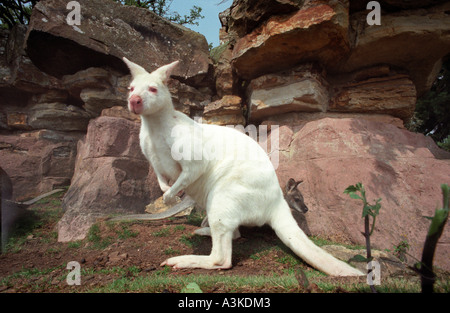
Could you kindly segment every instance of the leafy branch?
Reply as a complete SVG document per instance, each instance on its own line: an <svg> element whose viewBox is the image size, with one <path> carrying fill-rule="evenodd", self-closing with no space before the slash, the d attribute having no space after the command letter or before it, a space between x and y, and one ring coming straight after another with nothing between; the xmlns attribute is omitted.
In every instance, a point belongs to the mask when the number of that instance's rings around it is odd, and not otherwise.
<svg viewBox="0 0 450 313"><path fill-rule="evenodd" d="M190 9L189 15L180 15L178 12L170 10L173 0L113 0L124 5L134 6L148 9L152 11L158 15L172 22L182 25L199 25L198 20L205 17L201 14L202 8L195 5Z"/></svg>
<svg viewBox="0 0 450 313"><path fill-rule="evenodd" d="M28 24L31 15L31 11L34 6L39 0L3 0L0 6L0 27L5 28L12 28L16 24Z"/></svg>
<svg viewBox="0 0 450 313"><path fill-rule="evenodd" d="M363 234L366 240L366 245L367 257L365 258L360 255L355 256L350 260L362 262L360 261L368 262L372 261L370 238L374 230L375 226L376 218L379 213L381 206L381 198L377 199L374 205L370 205L367 200L366 196L366 192L364 187L362 183L358 183L355 185L351 185L345 189L344 193L348 194L352 199L357 199L362 200L363 204L363 208L362 217L364 220L365 230ZM370 283L371 292L376 292L374 285ZM373 269L369 266L368 271L369 275ZM370 228L370 217L372 217L372 225Z"/></svg>

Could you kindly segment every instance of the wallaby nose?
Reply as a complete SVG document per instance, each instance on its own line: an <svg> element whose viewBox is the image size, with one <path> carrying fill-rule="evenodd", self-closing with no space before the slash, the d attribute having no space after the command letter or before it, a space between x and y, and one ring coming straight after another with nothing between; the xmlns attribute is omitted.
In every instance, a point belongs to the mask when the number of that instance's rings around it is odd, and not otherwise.
<svg viewBox="0 0 450 313"><path fill-rule="evenodd" d="M136 114L141 114L143 110L143 102L141 97L137 95L132 95L129 99L129 110Z"/></svg>

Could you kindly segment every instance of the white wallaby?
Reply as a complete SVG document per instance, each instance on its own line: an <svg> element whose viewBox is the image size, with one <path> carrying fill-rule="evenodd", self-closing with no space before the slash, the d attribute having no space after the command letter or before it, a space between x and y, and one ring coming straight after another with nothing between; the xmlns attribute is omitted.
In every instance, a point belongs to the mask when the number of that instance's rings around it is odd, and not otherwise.
<svg viewBox="0 0 450 313"><path fill-rule="evenodd" d="M232 267L232 241L233 233L240 225L259 226L269 224L284 243L310 265L330 275L337 276L353 276L364 275L360 271L337 259L314 244L298 226L284 197L272 164L266 153L256 141L235 129L227 127L197 123L186 115L174 109L169 91L166 85L172 71L179 62L174 62L149 73L142 67L124 58L132 75L128 104L129 110L141 116L140 145L144 154L151 164L163 193L163 199L168 204L173 203L174 197L182 191L188 195L201 207L206 209L212 240L212 250L209 256L188 255L169 258L161 264L181 268L225 269Z"/></svg>

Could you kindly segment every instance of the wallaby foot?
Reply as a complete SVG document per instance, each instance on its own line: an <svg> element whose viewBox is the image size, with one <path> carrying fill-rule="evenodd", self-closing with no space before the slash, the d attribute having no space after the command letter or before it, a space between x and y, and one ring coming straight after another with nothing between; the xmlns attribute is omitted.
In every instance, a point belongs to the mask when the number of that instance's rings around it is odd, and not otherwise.
<svg viewBox="0 0 450 313"><path fill-rule="evenodd" d="M174 269L189 268L194 268L215 269L228 269L232 267L231 260L228 262L218 262L211 256L187 255L183 255L185 256L180 256L167 259L160 265L162 266L167 265L173 267Z"/></svg>

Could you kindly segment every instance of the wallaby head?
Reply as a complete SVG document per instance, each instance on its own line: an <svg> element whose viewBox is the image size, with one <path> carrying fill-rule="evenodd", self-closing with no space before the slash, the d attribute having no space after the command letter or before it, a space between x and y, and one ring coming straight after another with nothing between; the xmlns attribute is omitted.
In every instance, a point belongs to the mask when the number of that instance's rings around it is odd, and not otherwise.
<svg viewBox="0 0 450 313"><path fill-rule="evenodd" d="M304 202L304 200L303 196L298 188L297 188L299 184L300 184L304 181L301 180L297 182L292 178L290 178L285 187L285 191L284 195L287 202L289 206L293 209L297 210L298 212L305 213L308 211L308 208Z"/></svg>
<svg viewBox="0 0 450 313"><path fill-rule="evenodd" d="M131 112L142 115L151 115L165 108L172 107L171 98L170 93L166 85L169 78L172 72L177 65L178 61L165 65L150 73L149 73L141 66L130 61L124 57L123 59L129 68L132 75L132 81L129 87L128 107Z"/></svg>

